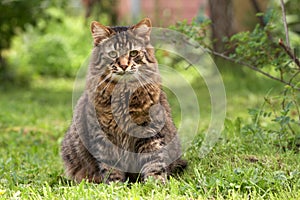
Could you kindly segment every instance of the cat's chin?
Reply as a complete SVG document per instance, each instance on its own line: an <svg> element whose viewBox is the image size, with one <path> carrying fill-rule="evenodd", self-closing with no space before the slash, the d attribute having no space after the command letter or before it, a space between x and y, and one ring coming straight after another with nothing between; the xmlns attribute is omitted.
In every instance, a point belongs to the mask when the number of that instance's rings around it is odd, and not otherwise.
<svg viewBox="0 0 300 200"><path fill-rule="evenodd" d="M133 82L137 81L136 77L133 75L136 73L130 73L124 72L126 73L115 73L112 75L112 79L116 81L127 82Z"/></svg>

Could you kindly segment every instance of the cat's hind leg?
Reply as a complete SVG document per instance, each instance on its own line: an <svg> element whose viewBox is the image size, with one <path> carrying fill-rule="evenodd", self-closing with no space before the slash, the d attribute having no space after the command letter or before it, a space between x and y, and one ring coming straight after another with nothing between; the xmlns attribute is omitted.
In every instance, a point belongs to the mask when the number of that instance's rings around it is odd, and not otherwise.
<svg viewBox="0 0 300 200"><path fill-rule="evenodd" d="M97 168L93 165L86 165L86 166L81 168L77 171L75 172L74 176L74 180L77 182L81 182L83 180L87 180L89 182L96 183L100 183L102 182L102 178L99 172L99 169Z"/></svg>
<svg viewBox="0 0 300 200"><path fill-rule="evenodd" d="M74 125L72 125L66 134L62 142L61 153L62 158L65 166L65 171L67 176L77 182L81 182L84 179L90 182L100 183L102 179L101 178L96 160L85 147L81 141L80 137L77 133Z"/></svg>

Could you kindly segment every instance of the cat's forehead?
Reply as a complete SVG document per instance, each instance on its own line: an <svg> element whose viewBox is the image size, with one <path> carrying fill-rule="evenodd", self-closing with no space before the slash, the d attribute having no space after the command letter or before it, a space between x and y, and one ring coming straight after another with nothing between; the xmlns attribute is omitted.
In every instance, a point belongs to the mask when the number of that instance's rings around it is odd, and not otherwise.
<svg viewBox="0 0 300 200"><path fill-rule="evenodd" d="M117 33L121 32L125 32L125 31L129 30L130 27L128 26L112 26L114 27L110 27L113 31Z"/></svg>
<svg viewBox="0 0 300 200"><path fill-rule="evenodd" d="M111 36L110 37L110 38L105 41L104 41L102 45L105 51L110 51L112 50L121 51L138 50L143 48L145 44L144 45L144 41L140 38L136 37L127 27L118 27L116 33Z"/></svg>

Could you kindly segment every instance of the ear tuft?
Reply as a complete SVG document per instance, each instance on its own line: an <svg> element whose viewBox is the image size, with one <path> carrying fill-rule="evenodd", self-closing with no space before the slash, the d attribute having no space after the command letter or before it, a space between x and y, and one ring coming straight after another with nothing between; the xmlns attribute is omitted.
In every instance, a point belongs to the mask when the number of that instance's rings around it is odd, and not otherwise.
<svg viewBox="0 0 300 200"><path fill-rule="evenodd" d="M152 25L151 24L151 20L149 18L145 18L138 23L132 27L133 32L137 35L141 37L145 37L149 39Z"/></svg>
<svg viewBox="0 0 300 200"><path fill-rule="evenodd" d="M93 21L91 24L91 30L92 36L94 40L94 44L97 44L101 42L102 40L107 38L114 33L114 31L108 27L105 26L99 23L100 22Z"/></svg>

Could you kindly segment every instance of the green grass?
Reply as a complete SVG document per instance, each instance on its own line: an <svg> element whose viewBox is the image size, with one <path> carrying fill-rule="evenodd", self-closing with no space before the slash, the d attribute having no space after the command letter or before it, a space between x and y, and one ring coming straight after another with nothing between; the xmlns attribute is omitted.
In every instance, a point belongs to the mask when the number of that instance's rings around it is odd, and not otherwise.
<svg viewBox="0 0 300 200"><path fill-rule="evenodd" d="M203 158L198 158L198 151L201 145L202 137L200 131L192 146L184 155L190 162L189 168L180 176L172 178L164 186L150 179L147 183L99 185L84 182L77 184L65 179L63 172L63 166L59 153L61 140L71 120L72 112L72 92L73 80L57 79L42 79L34 81L31 88L16 88L12 87L1 90L0 107L0 199L137 199L272 199L300 199L300 160L299 151L285 149L285 151L278 146L273 136L267 133L259 134L251 134L241 131L243 125L249 123L250 118L247 114L247 108L256 107L261 105L265 94L269 91L270 87L274 87L275 91L279 88L274 82L252 76L247 75L248 71L243 74L239 73L231 73L224 71L223 75L227 96L227 118L224 131L219 141L208 155ZM208 103L209 96L203 93L203 101L200 106ZM206 119L210 115L205 115Z"/></svg>

